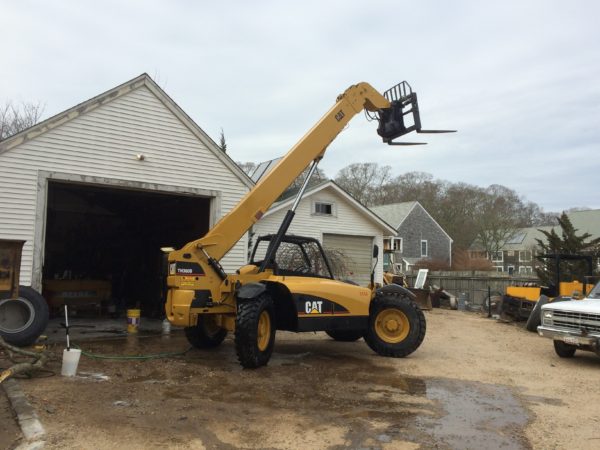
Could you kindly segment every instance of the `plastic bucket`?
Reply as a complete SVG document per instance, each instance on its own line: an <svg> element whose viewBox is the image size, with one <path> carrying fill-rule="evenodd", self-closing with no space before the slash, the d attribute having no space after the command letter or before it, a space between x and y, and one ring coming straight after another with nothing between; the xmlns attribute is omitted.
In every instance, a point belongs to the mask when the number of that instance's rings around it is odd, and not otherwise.
<svg viewBox="0 0 600 450"><path fill-rule="evenodd" d="M139 328L140 320L140 313L141 313L140 309L127 309L127 333L137 333Z"/></svg>
<svg viewBox="0 0 600 450"><path fill-rule="evenodd" d="M71 377L76 375L77 369L81 354L81 350L72 348L70 350L64 349L63 352L63 358L61 371L61 375L64 376Z"/></svg>

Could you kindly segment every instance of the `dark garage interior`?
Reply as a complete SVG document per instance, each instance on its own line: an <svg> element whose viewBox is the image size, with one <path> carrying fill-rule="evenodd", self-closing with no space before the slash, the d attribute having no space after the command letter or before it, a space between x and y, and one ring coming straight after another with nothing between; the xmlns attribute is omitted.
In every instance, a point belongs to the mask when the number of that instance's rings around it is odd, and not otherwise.
<svg viewBox="0 0 600 450"><path fill-rule="evenodd" d="M58 313L63 304L67 303L75 314L118 315L128 308L141 308L143 316L160 318L163 314L164 292L164 254L161 247L179 248L188 242L204 235L209 229L210 198L68 183L51 182L48 190L43 279L43 293L54 313Z"/></svg>

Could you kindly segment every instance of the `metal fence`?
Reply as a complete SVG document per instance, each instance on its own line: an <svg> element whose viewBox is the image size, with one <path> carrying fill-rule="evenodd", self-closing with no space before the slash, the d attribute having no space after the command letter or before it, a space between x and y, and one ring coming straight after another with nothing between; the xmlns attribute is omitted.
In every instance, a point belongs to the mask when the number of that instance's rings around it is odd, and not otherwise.
<svg viewBox="0 0 600 450"><path fill-rule="evenodd" d="M430 271L427 276L425 287L429 286L434 287L441 288L457 297L461 296L467 300L469 304L476 307L484 305L489 291L492 295L503 295L507 286L522 285L526 283L540 283L536 277L509 276L508 274L478 271L457 272L441 271ZM413 286L417 276L417 272L406 274L407 281L410 286Z"/></svg>

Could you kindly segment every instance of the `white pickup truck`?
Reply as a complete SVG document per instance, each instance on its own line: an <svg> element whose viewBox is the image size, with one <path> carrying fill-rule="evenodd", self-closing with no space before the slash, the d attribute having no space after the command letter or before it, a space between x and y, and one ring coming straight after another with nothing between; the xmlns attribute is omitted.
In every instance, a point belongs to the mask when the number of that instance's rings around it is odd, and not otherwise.
<svg viewBox="0 0 600 450"><path fill-rule="evenodd" d="M541 315L541 325L537 327L538 334L553 340L555 350L558 356L565 358L573 357L577 350L593 351L600 356L600 282L590 292L587 297L581 300L574 300L547 304L542 306Z"/></svg>

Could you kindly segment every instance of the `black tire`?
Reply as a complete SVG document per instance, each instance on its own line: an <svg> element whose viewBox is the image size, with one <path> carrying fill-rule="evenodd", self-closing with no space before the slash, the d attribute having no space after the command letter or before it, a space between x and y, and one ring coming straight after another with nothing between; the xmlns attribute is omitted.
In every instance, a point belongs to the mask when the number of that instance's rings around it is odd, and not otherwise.
<svg viewBox="0 0 600 450"><path fill-rule="evenodd" d="M196 326L190 327L186 327L184 330L187 340L193 347L201 349L214 348L220 345L227 335L227 330L219 327L213 324L210 318L204 315L200 315L198 318L198 322Z"/></svg>
<svg viewBox="0 0 600 450"><path fill-rule="evenodd" d="M347 342L352 342L356 341L361 338L364 334L364 330L329 330L325 333L336 341Z"/></svg>
<svg viewBox="0 0 600 450"><path fill-rule="evenodd" d="M263 293L254 299L238 302L237 311L235 335L235 344L237 356L240 363L244 368L256 368L267 364L271 356L273 350L276 332L273 302L269 294ZM263 329L261 333L259 330L259 326ZM269 324L264 326L266 320Z"/></svg>
<svg viewBox="0 0 600 450"><path fill-rule="evenodd" d="M0 334L5 341L13 345L20 346L25 346L33 344L46 328L49 318L49 309L46 300L36 291L30 287L20 286L18 299L6 299L0 300Z"/></svg>
<svg viewBox="0 0 600 450"><path fill-rule="evenodd" d="M536 303L533 308L527 320L526 325L526 329L531 332L536 332L538 327L541 323L541 316L542 306L548 303L549 301L548 297L544 295L541 295Z"/></svg>
<svg viewBox="0 0 600 450"><path fill-rule="evenodd" d="M562 341L554 340L554 348L557 355L562 358L572 358L575 354L577 347L573 345L567 344Z"/></svg>
<svg viewBox="0 0 600 450"><path fill-rule="evenodd" d="M380 355L391 357L406 357L415 351L423 342L426 332L426 321L423 313L416 303L406 296L395 293L380 293L371 301L368 329L364 337L370 348ZM388 336L384 336L388 330L383 329L381 322L382 318L381 314L391 315L389 322L393 321L398 325L397 317L405 323L396 330L389 331Z"/></svg>

